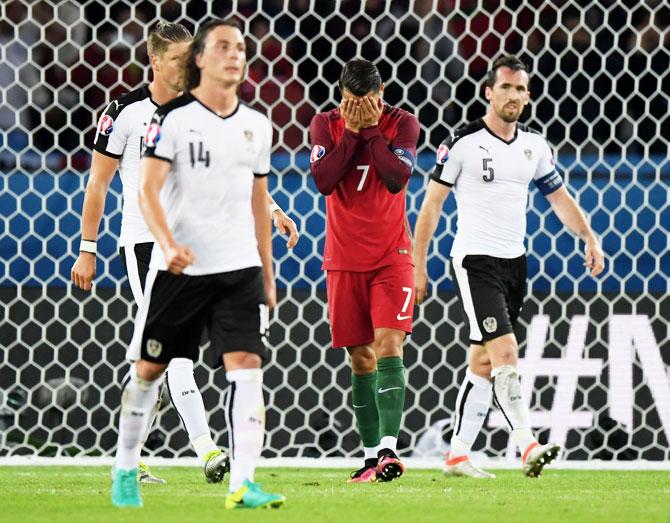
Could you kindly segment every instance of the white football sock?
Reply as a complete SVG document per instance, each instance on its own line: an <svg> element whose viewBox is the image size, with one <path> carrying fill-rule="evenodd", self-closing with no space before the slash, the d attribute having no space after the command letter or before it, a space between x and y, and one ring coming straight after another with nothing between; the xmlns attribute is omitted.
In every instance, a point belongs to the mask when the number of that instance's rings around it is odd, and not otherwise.
<svg viewBox="0 0 670 523"><path fill-rule="evenodd" d="M191 442L199 458L204 461L206 453L218 449L212 439L201 393L195 382L193 371L193 361L187 358L173 358L167 368L167 381L169 394L173 404L179 415Z"/></svg>
<svg viewBox="0 0 670 523"><path fill-rule="evenodd" d="M367 461L367 459L373 459L371 458L377 459L378 455L378 451L379 451L381 447L379 446L375 446L377 447L364 447L364 457Z"/></svg>
<svg viewBox="0 0 670 523"><path fill-rule="evenodd" d="M139 444L140 453L144 446L149 436L152 431L159 412L162 404L162 398L164 393L165 387L165 380L163 380L158 394L157 399L149 414L145 432Z"/></svg>
<svg viewBox="0 0 670 523"><path fill-rule="evenodd" d="M456 402L456 415L453 434L451 440L451 448L450 457L458 457L468 454L482 428L491 403L492 391L492 384L488 379L474 374L468 369L458 394Z"/></svg>
<svg viewBox="0 0 670 523"><path fill-rule="evenodd" d="M536 442L531 430L528 407L523 396L518 371L514 366L505 365L492 369L493 388L494 400L502 412L511 430L511 437L523 455L529 445Z"/></svg>
<svg viewBox="0 0 670 523"><path fill-rule="evenodd" d="M391 450L395 453L397 453L397 437L389 436L383 436L380 441L378 449L382 449L387 448Z"/></svg>
<svg viewBox="0 0 670 523"><path fill-rule="evenodd" d="M140 460L141 438L146 432L151 410L155 406L163 379L162 376L154 381L148 381L138 378L134 365L131 369L129 380L122 393L118 444L115 459L115 469L131 470L137 467Z"/></svg>
<svg viewBox="0 0 670 523"><path fill-rule="evenodd" d="M233 492L240 488L245 480L253 481L256 464L262 451L265 428L265 410L262 386L262 369L238 369L225 373L230 385L227 397L226 414L229 436L229 445L231 456L231 465L229 491Z"/></svg>

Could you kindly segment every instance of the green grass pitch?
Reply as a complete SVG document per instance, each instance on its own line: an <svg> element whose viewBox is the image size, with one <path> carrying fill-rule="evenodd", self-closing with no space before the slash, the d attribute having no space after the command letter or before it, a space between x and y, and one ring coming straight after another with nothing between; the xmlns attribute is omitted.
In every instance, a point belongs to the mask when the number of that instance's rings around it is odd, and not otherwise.
<svg viewBox="0 0 670 523"><path fill-rule="evenodd" d="M226 511L223 507L224 485L208 485L199 469L178 467L156 467L151 469L169 482L165 485L142 485L144 509L115 509L110 502L110 476L108 467L25 467L3 466L0 470L0 521L6 523L32 521L77 523L138 522L168 523L240 521L289 522L395 522L399 523L440 522L628 522L670 522L670 472L594 471L547 470L540 480L531 480L523 477L520 471L498 471L498 479L481 481L459 478L446 478L437 470L409 470L403 478L389 483L354 485L346 484L347 471L342 469L258 469L257 478L268 491L283 493L288 499L282 510Z"/></svg>

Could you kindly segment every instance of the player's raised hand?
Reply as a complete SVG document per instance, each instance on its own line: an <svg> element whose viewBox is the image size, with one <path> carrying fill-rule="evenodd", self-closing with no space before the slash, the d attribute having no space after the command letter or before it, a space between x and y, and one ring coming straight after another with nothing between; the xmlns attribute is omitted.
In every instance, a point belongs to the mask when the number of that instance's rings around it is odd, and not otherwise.
<svg viewBox="0 0 670 523"><path fill-rule="evenodd" d="M604 257L604 253L597 239L593 237L586 239L585 246L585 259L584 266L588 268L592 277L596 277L603 272L605 264Z"/></svg>
<svg viewBox="0 0 670 523"><path fill-rule="evenodd" d="M426 268L415 264L414 272L415 290L415 302L417 305L422 303L427 295L428 283L428 274Z"/></svg>
<svg viewBox="0 0 670 523"><path fill-rule="evenodd" d="M174 243L163 248L163 250L168 271L176 275L180 275L188 265L192 264L195 259L195 255L189 247Z"/></svg>
<svg viewBox="0 0 670 523"><path fill-rule="evenodd" d="M361 128L367 128L377 126L383 110L383 102L380 97L376 99L368 96L365 96L360 98L360 112Z"/></svg>
<svg viewBox="0 0 670 523"><path fill-rule="evenodd" d="M89 252L81 252L71 270L71 279L76 286L86 291L90 291L92 287L92 281L96 274L96 255Z"/></svg>
<svg viewBox="0 0 670 523"><path fill-rule="evenodd" d="M289 249L294 247L297 243L299 238L299 235L296 224L283 210L278 209L273 212L273 221L274 225L281 234L288 235L288 239L286 244Z"/></svg>
<svg viewBox="0 0 670 523"><path fill-rule="evenodd" d="M355 132L359 132L361 127L361 120L359 103L356 99L350 98L343 98L340 104L340 114L345 123L345 127L350 130Z"/></svg>

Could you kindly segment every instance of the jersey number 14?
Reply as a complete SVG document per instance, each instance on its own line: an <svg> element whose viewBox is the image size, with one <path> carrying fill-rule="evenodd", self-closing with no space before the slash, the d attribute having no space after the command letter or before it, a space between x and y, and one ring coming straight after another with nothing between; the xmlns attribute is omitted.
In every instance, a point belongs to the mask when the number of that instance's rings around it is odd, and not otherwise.
<svg viewBox="0 0 670 523"><path fill-rule="evenodd" d="M190 142L189 145L190 159L191 167L194 168L197 162L203 162L205 165L205 167L209 167L210 163L210 155L209 151L205 151L204 148L203 142L197 142L198 149L197 158L195 153L196 145L194 142Z"/></svg>

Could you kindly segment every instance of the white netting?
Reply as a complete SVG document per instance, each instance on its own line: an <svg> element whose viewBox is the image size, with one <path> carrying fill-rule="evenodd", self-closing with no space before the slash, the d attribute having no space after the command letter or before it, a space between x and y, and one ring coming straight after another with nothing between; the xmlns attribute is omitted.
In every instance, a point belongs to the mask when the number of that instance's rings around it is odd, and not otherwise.
<svg viewBox="0 0 670 523"><path fill-rule="evenodd" d="M246 24L251 50L249 76L241 97L269 113L275 128L273 192L278 202L301 224L302 238L294 252L287 252L281 239L274 241L281 301L271 328L272 354L265 380L268 397L267 456L351 456L360 450L349 402L350 371L343 351L330 351L320 254L324 237L324 203L308 175L308 124L313 113L331 108L339 100L335 86L343 62L358 55L377 62L386 83L386 100L416 113L422 125L418 167L408 189L409 215L414 222L436 147L452 128L483 114L482 78L490 61L503 50L518 53L532 67L532 104L525 119L549 137L569 187L590 216L608 255L607 274L595 283L584 272L578 245L551 214L543 198L532 192L528 223L530 290L521 325L524 385L540 435L566 445L568 458L669 460L670 414L668 299L670 213L667 206L670 69L670 10L665 2L511 1L323 1L143 2L8 1L0 4L1 251L0 455L110 454L116 442L116 419L125 348L131 334L133 305L115 249L120 222L121 191L117 179L112 186L100 235L99 279L92 295L72 289L68 276L74 259L94 121L107 101L149 79L144 43L148 30L159 18L183 22L192 30L209 15L236 13ZM454 203L449 201L434 244L429 269L435 285L432 297L417 313L414 334L405 346L409 391L400 442L402 453L436 454L443 448L465 364L463 332L445 265L453 232ZM165 406L147 446L161 456L192 456L174 409ZM196 372L217 442L226 443L222 404L223 374L198 364ZM495 411L475 447L491 456L505 454L509 440Z"/></svg>

